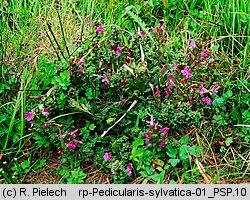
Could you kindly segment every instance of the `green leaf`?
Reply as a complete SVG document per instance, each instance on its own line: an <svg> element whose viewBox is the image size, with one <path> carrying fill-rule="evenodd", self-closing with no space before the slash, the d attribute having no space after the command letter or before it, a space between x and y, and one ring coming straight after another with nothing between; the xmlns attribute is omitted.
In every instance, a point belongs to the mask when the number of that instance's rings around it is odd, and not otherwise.
<svg viewBox="0 0 250 200"><path fill-rule="evenodd" d="M229 137L225 140L226 146L230 146L233 142L233 138L231 137Z"/></svg>
<svg viewBox="0 0 250 200"><path fill-rule="evenodd" d="M217 98L211 103L215 106L225 105L224 104L225 102L224 98Z"/></svg>
<svg viewBox="0 0 250 200"><path fill-rule="evenodd" d="M160 171L163 171L163 168L161 166L157 166L156 169L156 170Z"/></svg>
<svg viewBox="0 0 250 200"><path fill-rule="evenodd" d="M156 165L163 167L164 165L164 161L160 160L161 159L156 159Z"/></svg>
<svg viewBox="0 0 250 200"><path fill-rule="evenodd" d="M187 144L189 144L190 140L190 137L188 136L184 136L186 137L182 137L180 140L180 141L182 145Z"/></svg>
<svg viewBox="0 0 250 200"><path fill-rule="evenodd" d="M60 78L63 80L61 81L66 81L70 79L70 72L67 70L64 71L60 73Z"/></svg>
<svg viewBox="0 0 250 200"><path fill-rule="evenodd" d="M168 147L167 145L167 152L166 152L169 157L174 158L175 158L178 152L178 149L173 147L169 145Z"/></svg>
<svg viewBox="0 0 250 200"><path fill-rule="evenodd" d="M231 90L229 90L224 94L221 96L226 99L227 99L231 97L232 97L233 93Z"/></svg>
<svg viewBox="0 0 250 200"><path fill-rule="evenodd" d="M144 148L140 147L142 148L136 149L138 150L134 149L132 151L132 156L133 158L140 157L142 156L144 152Z"/></svg>
<svg viewBox="0 0 250 200"><path fill-rule="evenodd" d="M154 180L156 182L158 183L156 184L162 184L165 176L165 170L164 170L159 174L155 174L149 177L150 178Z"/></svg>
<svg viewBox="0 0 250 200"><path fill-rule="evenodd" d="M168 162L174 167L181 161L178 159L169 159Z"/></svg>
<svg viewBox="0 0 250 200"><path fill-rule="evenodd" d="M93 93L92 88L88 88L86 91L86 95L88 99L92 99L93 95Z"/></svg>
<svg viewBox="0 0 250 200"><path fill-rule="evenodd" d="M109 126L110 125L114 122L116 118L110 118L106 120L106 122Z"/></svg>
<svg viewBox="0 0 250 200"><path fill-rule="evenodd" d="M89 129L90 130L94 130L96 126L94 125L96 124L90 124Z"/></svg>
<svg viewBox="0 0 250 200"><path fill-rule="evenodd" d="M181 160L185 160L188 159L188 151L187 153L188 149L187 145L182 145L179 150L179 156Z"/></svg>
<svg viewBox="0 0 250 200"><path fill-rule="evenodd" d="M144 140L141 138L135 138L134 142L132 142L132 147L136 149L137 147L143 145L144 144Z"/></svg>
<svg viewBox="0 0 250 200"><path fill-rule="evenodd" d="M164 170L167 172L171 169L171 165L167 164L164 166Z"/></svg>

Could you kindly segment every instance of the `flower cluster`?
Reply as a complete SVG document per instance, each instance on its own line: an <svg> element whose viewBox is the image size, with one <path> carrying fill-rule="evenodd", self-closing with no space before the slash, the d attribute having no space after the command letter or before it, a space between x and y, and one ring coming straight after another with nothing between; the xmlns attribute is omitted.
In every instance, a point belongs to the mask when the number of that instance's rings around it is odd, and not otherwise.
<svg viewBox="0 0 250 200"><path fill-rule="evenodd" d="M150 130L151 131L149 132L145 132L146 139L144 140L147 142L149 142L151 140L151 136L150 132L155 134L156 132L157 134L159 130L159 126L160 126L158 122L156 123L154 123L155 120L152 114L149 121L145 121L150 125ZM166 143L165 140L165 136L170 129L171 128L165 127L161 129L161 134L162 132L161 137L160 136L160 135L156 135L157 138L160 138L161 141L160 141L159 145L162 147L164 147Z"/></svg>

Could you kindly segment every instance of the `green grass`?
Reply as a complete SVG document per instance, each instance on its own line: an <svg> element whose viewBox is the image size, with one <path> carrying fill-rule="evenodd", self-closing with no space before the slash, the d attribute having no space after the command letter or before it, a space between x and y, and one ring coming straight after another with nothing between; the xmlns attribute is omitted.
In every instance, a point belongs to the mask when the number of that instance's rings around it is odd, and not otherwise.
<svg viewBox="0 0 250 200"><path fill-rule="evenodd" d="M233 91L233 95L230 99L231 105L228 120L233 116L233 123L221 125L215 119L208 120L206 127L200 127L197 133L200 137L204 155L201 162L214 164L208 167L208 172L214 178L214 182L221 180L234 183L242 181L249 181L249 165L246 161L249 157L249 145L243 138L249 137L249 128L244 126L236 128L232 125L241 124L249 125L249 120L243 120L243 116L250 103L246 101L249 94L250 52L249 48L250 38L250 0L209 0L205 1L195 0L186 0L181 2L172 0L167 1L153 0L147 2L138 0L121 1L109 0L71 1L61 0L59 5L57 1L41 0L8 0L8 7L0 1L0 119L0 157L4 162L0 167L2 180L11 183L21 182L23 175L18 160L22 160L22 157L27 158L27 152L33 165L42 158L35 158L36 150L41 146L24 147L33 138L23 114L37 103L28 96L42 95L48 91L48 85L42 86L45 78L40 75L52 77L56 74L46 71L50 61L56 67L55 71L64 68L71 56L80 50L90 38L86 23L92 20L98 22L110 31L109 24L116 24L121 30L125 29L134 34L138 31L138 26L148 34L156 24L165 22L167 26L167 37L169 41L169 48L178 48L172 45L178 42L187 46L191 38L204 41L208 46L219 45L220 60L225 66L225 70L216 75L224 86L223 94L229 90ZM220 140L224 142L229 136L235 140L233 144L241 149L237 151L231 145L215 147L215 141ZM175 171L170 171L165 177L177 177L176 183L181 183L182 168ZM17 173L13 178L11 170L7 169L8 165L17 167ZM194 167L191 171L198 178L200 184L204 181ZM73 114L57 115L53 120ZM124 42L129 43L128 37L123 33ZM215 154L221 152L221 158L214 158ZM112 93L108 99L112 100ZM137 128L140 119L138 118ZM216 160L215 164L211 160ZM244 135L239 137L240 133Z"/></svg>

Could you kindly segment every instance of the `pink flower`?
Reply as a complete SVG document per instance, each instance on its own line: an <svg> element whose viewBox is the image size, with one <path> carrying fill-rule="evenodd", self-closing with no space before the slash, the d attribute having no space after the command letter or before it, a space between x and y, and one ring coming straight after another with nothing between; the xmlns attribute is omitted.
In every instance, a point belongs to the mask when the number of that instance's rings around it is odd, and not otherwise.
<svg viewBox="0 0 250 200"><path fill-rule="evenodd" d="M186 60L189 62L191 58L191 54L189 52L187 56L186 55Z"/></svg>
<svg viewBox="0 0 250 200"><path fill-rule="evenodd" d="M83 72L83 70L79 70L78 73L79 76L82 76Z"/></svg>
<svg viewBox="0 0 250 200"><path fill-rule="evenodd" d="M92 20L91 18L89 22L87 22L87 24L92 25Z"/></svg>
<svg viewBox="0 0 250 200"><path fill-rule="evenodd" d="M197 91L201 94L207 93L208 92L206 88L204 87L202 86L204 85L202 85L200 90Z"/></svg>
<svg viewBox="0 0 250 200"><path fill-rule="evenodd" d="M162 65L162 74L163 76L166 72L166 70L165 65Z"/></svg>
<svg viewBox="0 0 250 200"><path fill-rule="evenodd" d="M170 80L169 84L173 85L174 86L175 86L174 81L175 80L173 75L171 74L169 74Z"/></svg>
<svg viewBox="0 0 250 200"><path fill-rule="evenodd" d="M207 54L209 51L210 50L206 49L201 53L201 57L207 57L209 55Z"/></svg>
<svg viewBox="0 0 250 200"><path fill-rule="evenodd" d="M67 155L61 150L60 149L57 153L62 155L65 156Z"/></svg>
<svg viewBox="0 0 250 200"><path fill-rule="evenodd" d="M48 107L44 109L43 115L45 115L47 117L49 115L49 111L48 113L50 107Z"/></svg>
<svg viewBox="0 0 250 200"><path fill-rule="evenodd" d="M175 62L172 62L172 66L173 66L170 70L172 71L176 69L177 67Z"/></svg>
<svg viewBox="0 0 250 200"><path fill-rule="evenodd" d="M167 131L171 129L167 127L166 127L162 129L161 132L163 136L166 135Z"/></svg>
<svg viewBox="0 0 250 200"><path fill-rule="evenodd" d="M217 91L219 87L219 85L217 84L214 86L213 87L211 90L212 91L215 93L219 92Z"/></svg>
<svg viewBox="0 0 250 200"><path fill-rule="evenodd" d="M200 66L200 62L196 62L196 66Z"/></svg>
<svg viewBox="0 0 250 200"><path fill-rule="evenodd" d="M146 37L146 33L143 31L138 31L138 33L144 40Z"/></svg>
<svg viewBox="0 0 250 200"><path fill-rule="evenodd" d="M152 126L154 124L155 118L154 120L153 115L150 116L150 121L146 121L146 123L150 124Z"/></svg>
<svg viewBox="0 0 250 200"><path fill-rule="evenodd" d="M160 144L161 147L164 147L165 145L165 141L161 141Z"/></svg>
<svg viewBox="0 0 250 200"><path fill-rule="evenodd" d="M123 83L125 83L131 79L127 78L125 80L123 79L120 81Z"/></svg>
<svg viewBox="0 0 250 200"><path fill-rule="evenodd" d="M195 47L195 42L192 38L190 41L189 47L191 48Z"/></svg>
<svg viewBox="0 0 250 200"><path fill-rule="evenodd" d="M158 88L155 93L155 95L158 95L156 96L160 95L160 90Z"/></svg>
<svg viewBox="0 0 250 200"><path fill-rule="evenodd" d="M155 35L155 29L152 27L151 26L152 31L152 35Z"/></svg>
<svg viewBox="0 0 250 200"><path fill-rule="evenodd" d="M71 69L69 67L68 70L70 74L71 77L72 75L73 74Z"/></svg>
<svg viewBox="0 0 250 200"><path fill-rule="evenodd" d="M42 125L42 128L44 129L51 125L52 124L46 124Z"/></svg>
<svg viewBox="0 0 250 200"><path fill-rule="evenodd" d="M74 137L76 137L76 133L81 129L77 129L73 131L69 134L72 135Z"/></svg>
<svg viewBox="0 0 250 200"><path fill-rule="evenodd" d="M170 88L169 87L165 87L167 88L164 88L165 92L165 95L168 96L169 96L170 92Z"/></svg>
<svg viewBox="0 0 250 200"><path fill-rule="evenodd" d="M186 76L187 79L190 79L192 76L191 71L192 70L185 67L183 70L181 70L183 76Z"/></svg>
<svg viewBox="0 0 250 200"><path fill-rule="evenodd" d="M102 33L105 29L101 26L99 26L96 30L99 34L103 34Z"/></svg>
<svg viewBox="0 0 250 200"><path fill-rule="evenodd" d="M146 138L146 142L148 142L150 140L151 136L149 132L145 132Z"/></svg>
<svg viewBox="0 0 250 200"><path fill-rule="evenodd" d="M72 141L70 141L67 145L66 143L66 147L70 149L75 149L77 146L79 144Z"/></svg>
<svg viewBox="0 0 250 200"><path fill-rule="evenodd" d="M127 175L130 176L132 175L132 164L129 163L126 167L126 170L128 170Z"/></svg>
<svg viewBox="0 0 250 200"><path fill-rule="evenodd" d="M166 23L163 23L161 27L162 30L165 30L166 28Z"/></svg>
<svg viewBox="0 0 250 200"><path fill-rule="evenodd" d="M106 152L103 157L105 161L109 161L107 160L111 159L112 155L112 152Z"/></svg>
<svg viewBox="0 0 250 200"><path fill-rule="evenodd" d="M115 169L115 165L113 165L111 169L112 174L116 174Z"/></svg>
<svg viewBox="0 0 250 200"><path fill-rule="evenodd" d="M80 69L81 67L82 69L82 65L84 64L84 62L80 60L78 63Z"/></svg>
<svg viewBox="0 0 250 200"><path fill-rule="evenodd" d="M121 54L122 46L122 45L121 45L117 47L116 54L118 58Z"/></svg>
<svg viewBox="0 0 250 200"><path fill-rule="evenodd" d="M207 97L203 98L202 97L202 101L207 104L210 105L211 105L211 102L209 98Z"/></svg>
<svg viewBox="0 0 250 200"><path fill-rule="evenodd" d="M192 105L194 102L195 101L191 98L189 98L190 105Z"/></svg>
<svg viewBox="0 0 250 200"><path fill-rule="evenodd" d="M106 74L104 74L103 77L102 82L109 82Z"/></svg>
<svg viewBox="0 0 250 200"><path fill-rule="evenodd" d="M64 138L65 137L62 133L61 129L58 130L58 131L61 138Z"/></svg>
<svg viewBox="0 0 250 200"><path fill-rule="evenodd" d="M30 112L24 112L24 113L26 116L25 120L27 121L31 121L31 120L33 117L33 112L32 111Z"/></svg>

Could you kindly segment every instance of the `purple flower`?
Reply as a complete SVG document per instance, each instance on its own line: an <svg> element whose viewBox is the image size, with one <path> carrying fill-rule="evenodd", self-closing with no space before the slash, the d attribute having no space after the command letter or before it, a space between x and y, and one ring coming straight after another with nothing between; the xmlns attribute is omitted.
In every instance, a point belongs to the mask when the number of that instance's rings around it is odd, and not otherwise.
<svg viewBox="0 0 250 200"><path fill-rule="evenodd" d="M78 63L80 69L81 67L82 69L82 65L84 64L84 62L80 60Z"/></svg>
<svg viewBox="0 0 250 200"><path fill-rule="evenodd" d="M51 125L52 124L46 124L42 125L42 128L44 129Z"/></svg>
<svg viewBox="0 0 250 200"><path fill-rule="evenodd" d="M101 26L99 26L96 30L99 34L103 34L102 33L104 30L105 29Z"/></svg>
<svg viewBox="0 0 250 200"><path fill-rule="evenodd" d="M195 47L195 42L192 38L190 41L189 47L191 48Z"/></svg>
<svg viewBox="0 0 250 200"><path fill-rule="evenodd" d="M204 58L208 56L208 54L206 54L210 51L207 49L206 49L201 53L201 57L205 57Z"/></svg>
<svg viewBox="0 0 250 200"><path fill-rule="evenodd" d="M69 134L72 135L74 137L76 137L76 133L81 129L77 129L73 131Z"/></svg>
<svg viewBox="0 0 250 200"><path fill-rule="evenodd" d="M102 82L109 82L106 74L104 74L103 77Z"/></svg>
<svg viewBox="0 0 250 200"><path fill-rule="evenodd" d="M165 95L168 96L169 96L170 92L170 88L169 87L165 87L167 88L164 88L165 92Z"/></svg>
<svg viewBox="0 0 250 200"><path fill-rule="evenodd" d="M146 138L146 142L148 142L150 140L151 136L149 132L145 132Z"/></svg>
<svg viewBox="0 0 250 200"><path fill-rule="evenodd" d="M66 143L66 147L70 149L75 149L77 146L79 144L72 141L70 141L67 145Z"/></svg>
<svg viewBox="0 0 250 200"><path fill-rule="evenodd" d="M152 116L151 114L150 119L151 120L147 121L145 122L149 124L152 126L154 123L155 119L153 118L153 114Z"/></svg>
<svg viewBox="0 0 250 200"><path fill-rule="evenodd" d="M170 70L172 71L176 69L177 67L175 62L173 60L172 62L172 66L173 66Z"/></svg>
<svg viewBox="0 0 250 200"><path fill-rule="evenodd" d="M24 112L24 113L26 116L25 120L27 121L31 121L31 120L33 117L33 112L32 111L30 112Z"/></svg>
<svg viewBox="0 0 250 200"><path fill-rule="evenodd" d="M117 57L119 57L121 55L122 45L121 45L117 47L116 52Z"/></svg>
<svg viewBox="0 0 250 200"><path fill-rule="evenodd" d="M165 141L161 141L160 144L161 147L164 147L165 145Z"/></svg>
<svg viewBox="0 0 250 200"><path fill-rule="evenodd" d="M202 85L200 90L197 91L201 94L207 93L208 92L206 88L204 87L202 86L204 85Z"/></svg>
<svg viewBox="0 0 250 200"><path fill-rule="evenodd" d="M49 115L49 111L48 113L50 107L48 107L44 109L43 115L45 115L47 117Z"/></svg>
<svg viewBox="0 0 250 200"><path fill-rule="evenodd" d="M130 176L132 175L132 164L129 163L126 167L126 170L128 170L127 175Z"/></svg>
<svg viewBox="0 0 250 200"><path fill-rule="evenodd" d="M107 160L111 159L112 155L112 152L106 152L103 157L105 161L109 161Z"/></svg>
<svg viewBox="0 0 250 200"><path fill-rule="evenodd" d="M211 90L212 91L215 93L219 92L218 91L219 85L217 84L214 86L213 87Z"/></svg>
<svg viewBox="0 0 250 200"><path fill-rule="evenodd" d="M181 70L183 76L186 76L187 79L190 79L192 76L191 71L192 70L185 67L183 70Z"/></svg>
<svg viewBox="0 0 250 200"><path fill-rule="evenodd" d="M207 104L210 105L211 105L211 102L209 98L207 97L203 98L202 97L202 101Z"/></svg>
<svg viewBox="0 0 250 200"><path fill-rule="evenodd" d="M167 131L171 129L167 127L166 127L162 129L161 132L163 136L166 135Z"/></svg>

